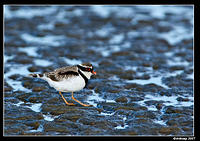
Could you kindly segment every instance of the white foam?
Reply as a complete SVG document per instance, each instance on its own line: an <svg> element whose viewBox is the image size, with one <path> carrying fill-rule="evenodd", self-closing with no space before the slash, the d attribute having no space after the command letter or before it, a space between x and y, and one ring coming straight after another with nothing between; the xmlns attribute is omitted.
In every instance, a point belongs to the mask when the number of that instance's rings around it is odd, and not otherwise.
<svg viewBox="0 0 200 141"><path fill-rule="evenodd" d="M90 47L92 48L97 52L102 53L100 54L104 57L107 57L111 55L111 54L115 52L119 52L122 48L123 47L125 47L126 49L127 46L111 45L109 46L104 47L106 46L103 47Z"/></svg>
<svg viewBox="0 0 200 141"><path fill-rule="evenodd" d="M8 78L11 76L15 74L20 74L18 75L26 76L30 73L27 68L30 66L15 65L12 65L12 67L10 67L10 70L4 74L4 78L5 78L7 83L14 89L14 91L20 90L21 91L30 92L32 91L28 89L23 87L22 84L22 82L20 81L15 80Z"/></svg>
<svg viewBox="0 0 200 141"><path fill-rule="evenodd" d="M38 128L37 129L33 129L26 132L28 133L32 133L39 132L43 132L44 128L43 129L43 125L40 124Z"/></svg>
<svg viewBox="0 0 200 141"><path fill-rule="evenodd" d="M37 28L40 30L53 30L55 26L54 24L55 23L51 21L51 22L44 24L37 25L39 26Z"/></svg>
<svg viewBox="0 0 200 141"><path fill-rule="evenodd" d="M19 74L25 76L29 74L29 72L27 68L30 66L28 65L12 65L12 67L10 67L9 71L4 74L4 78L8 78L10 76L15 74Z"/></svg>
<svg viewBox="0 0 200 141"><path fill-rule="evenodd" d="M18 18L23 18L30 19L36 16L41 16L42 13L42 16L49 15L50 15L55 12L56 12L57 9L56 8L52 6L50 7L42 6L39 8L29 8L25 6L20 8L20 9L12 11L10 9L11 6L5 5L4 8L4 13L6 18L8 18L8 19L17 17Z"/></svg>
<svg viewBox="0 0 200 141"><path fill-rule="evenodd" d="M31 103L31 105L29 106L24 106L30 109L35 112L40 112L41 110L42 103ZM29 104L28 102L27 104Z"/></svg>
<svg viewBox="0 0 200 141"><path fill-rule="evenodd" d="M186 9L185 7L179 6L169 5L165 6L159 5L150 5L146 6L138 5L136 7L141 10L149 11L151 16L152 17L161 19L165 18L167 12L168 13L169 13L177 15L183 15L188 17L191 16L192 13L188 11L190 11L190 9ZM191 5L190 7L192 7Z"/></svg>
<svg viewBox="0 0 200 141"><path fill-rule="evenodd" d="M17 104L13 104L12 102L12 104L18 107L20 106L31 109L32 111L36 112L40 112L41 110L42 103L34 103L26 102L26 105L21 105L25 103L23 101L19 101Z"/></svg>
<svg viewBox="0 0 200 141"><path fill-rule="evenodd" d="M108 57L111 53L111 51L107 50L103 50L101 53L103 57Z"/></svg>
<svg viewBox="0 0 200 141"><path fill-rule="evenodd" d="M90 7L93 12L94 12L103 18L107 18L110 14L111 10L109 7L109 6L95 5L96 6L92 6Z"/></svg>
<svg viewBox="0 0 200 141"><path fill-rule="evenodd" d="M125 125L121 126L123 125L119 125L114 128L119 130L120 129L124 129L128 127L128 125Z"/></svg>
<svg viewBox="0 0 200 141"><path fill-rule="evenodd" d="M19 48L19 51L24 52L28 55L30 56L37 57L38 56L37 49L38 51L38 47L22 47L24 48Z"/></svg>
<svg viewBox="0 0 200 141"><path fill-rule="evenodd" d="M114 13L116 17L121 18L133 18L135 14L134 10L132 9L135 7L131 6L112 6L114 5L110 6L112 5L104 6L100 5L97 5L89 7L91 8L92 12L94 12L98 15L103 18L107 18L112 14Z"/></svg>
<svg viewBox="0 0 200 141"><path fill-rule="evenodd" d="M6 79L6 81L13 89L13 91L23 91L27 93L33 92L32 91L22 86L22 82L20 81L18 81L10 79Z"/></svg>
<svg viewBox="0 0 200 141"><path fill-rule="evenodd" d="M105 30L108 28L103 27L101 28L96 30L95 33L97 35L101 37L107 37L110 33L109 34L108 30Z"/></svg>
<svg viewBox="0 0 200 141"><path fill-rule="evenodd" d="M60 117L58 116L48 115L44 115L43 113L44 120L49 121L54 121L54 119Z"/></svg>
<svg viewBox="0 0 200 141"><path fill-rule="evenodd" d="M133 80L126 80L127 83L136 83L142 85L150 84L153 83L159 86L163 86L161 87L168 89L170 88L166 85L162 83L162 77L164 76L159 76L157 77L151 77L150 79L146 80L137 79Z"/></svg>
<svg viewBox="0 0 200 141"><path fill-rule="evenodd" d="M121 79L115 75L113 76L108 78L108 80L120 81L119 80Z"/></svg>
<svg viewBox="0 0 200 141"><path fill-rule="evenodd" d="M110 98L106 99L102 98L104 97L100 97L98 93L97 94L94 90L90 90L92 91L92 94L87 97L87 101L89 104L95 106L93 107L97 107L97 104L100 102L112 103L116 103L116 101L112 99L108 99Z"/></svg>
<svg viewBox="0 0 200 141"><path fill-rule="evenodd" d="M109 116L115 115L114 114L115 112L108 113L106 112L102 112L98 115Z"/></svg>
<svg viewBox="0 0 200 141"><path fill-rule="evenodd" d="M181 58L182 57L173 57L171 61L171 58L167 59L167 64L171 66L189 66L190 63L186 61L182 61ZM169 61L169 59L170 59L170 60Z"/></svg>
<svg viewBox="0 0 200 141"><path fill-rule="evenodd" d="M104 99L101 97L100 97L98 93L97 94L94 90L90 90L92 91L92 94L87 97L87 101L89 104L95 106L93 107L97 107L97 104L99 102L105 101L105 99ZM97 103L96 103L96 102L97 102Z"/></svg>
<svg viewBox="0 0 200 141"><path fill-rule="evenodd" d="M4 63L5 63L9 60L14 58L14 55L8 56L4 54Z"/></svg>
<svg viewBox="0 0 200 141"><path fill-rule="evenodd" d="M122 34L113 35L113 36L109 41L110 44L117 44L121 43L124 39L124 34L120 33Z"/></svg>
<svg viewBox="0 0 200 141"><path fill-rule="evenodd" d="M184 39L192 39L193 37L193 31L191 30L188 31L188 29L182 26L176 25L177 26L173 26L173 30L171 30L168 32L166 32L159 34L159 37L161 37L168 41L171 45L174 45Z"/></svg>
<svg viewBox="0 0 200 141"><path fill-rule="evenodd" d="M21 101L20 101L16 104L14 102L13 106L14 105L18 107L25 102Z"/></svg>
<svg viewBox="0 0 200 141"><path fill-rule="evenodd" d="M192 74L188 74L186 78L190 79L194 79L194 71Z"/></svg>
<svg viewBox="0 0 200 141"><path fill-rule="evenodd" d="M127 125L125 122L127 118L125 117L123 117L123 121L124 125L119 125L114 128L117 129L124 129L128 127L128 123Z"/></svg>
<svg viewBox="0 0 200 141"><path fill-rule="evenodd" d="M23 33L22 35L21 33L21 38L25 41L29 43L35 43L43 45L55 46L59 46L63 44L63 40L65 40L65 36L61 35L57 36L49 35L47 35L43 37L38 37L31 35L27 33Z"/></svg>
<svg viewBox="0 0 200 141"><path fill-rule="evenodd" d="M167 126L166 121L162 120L158 119L160 120L153 120L153 122L161 125L166 126L166 124Z"/></svg>
<svg viewBox="0 0 200 141"><path fill-rule="evenodd" d="M53 63L47 60L41 59L35 59L32 61L36 64L34 65L45 67L52 65Z"/></svg>
<svg viewBox="0 0 200 141"><path fill-rule="evenodd" d="M177 100L178 96L167 96L163 95L165 96L155 95L147 94L146 96L145 94L145 99L141 101L138 102L140 105L145 106L149 109L148 110L156 111L157 109L155 107L149 106L144 103L147 101L152 101L150 100L157 101L163 101L163 103L165 106L169 106L184 107L188 107L194 105L194 97L189 96L183 97L185 96L181 96L184 98L188 98L190 100L188 101L179 101Z"/></svg>
<svg viewBox="0 0 200 141"><path fill-rule="evenodd" d="M61 58L69 65L75 65L83 63L82 62L81 60L75 59L71 59L63 57Z"/></svg>

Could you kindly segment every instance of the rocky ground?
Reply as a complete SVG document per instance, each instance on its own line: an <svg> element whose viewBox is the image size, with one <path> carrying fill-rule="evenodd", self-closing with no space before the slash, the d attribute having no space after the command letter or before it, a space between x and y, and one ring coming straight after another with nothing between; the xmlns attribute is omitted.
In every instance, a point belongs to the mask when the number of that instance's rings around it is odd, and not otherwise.
<svg viewBox="0 0 200 141"><path fill-rule="evenodd" d="M132 135L136 136L145 135L193 135L193 123L194 119L193 110L194 103L193 86L193 10L192 6L109 6L12 6L5 6L4 11L4 126L4 135L97 135ZM79 92L75 92L75 97L82 102L94 105L91 107L84 107L78 104L75 106L66 106L56 90L52 88L45 81L26 77L30 73L45 72L53 70L60 67L82 63L83 62L92 62L97 73L90 81L87 88ZM73 102L70 93L63 93L68 101Z"/></svg>

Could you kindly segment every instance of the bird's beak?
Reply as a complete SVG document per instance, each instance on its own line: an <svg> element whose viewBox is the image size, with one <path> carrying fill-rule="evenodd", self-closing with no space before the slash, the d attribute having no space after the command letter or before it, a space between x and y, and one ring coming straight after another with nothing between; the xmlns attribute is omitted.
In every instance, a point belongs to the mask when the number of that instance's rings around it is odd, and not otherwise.
<svg viewBox="0 0 200 141"><path fill-rule="evenodd" d="M96 72L94 71L92 71L92 74L96 75Z"/></svg>

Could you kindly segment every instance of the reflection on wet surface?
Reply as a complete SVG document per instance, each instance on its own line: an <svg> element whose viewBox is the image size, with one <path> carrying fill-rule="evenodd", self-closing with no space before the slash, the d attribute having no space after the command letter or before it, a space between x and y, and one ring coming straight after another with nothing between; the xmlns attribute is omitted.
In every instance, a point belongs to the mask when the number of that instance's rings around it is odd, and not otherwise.
<svg viewBox="0 0 200 141"><path fill-rule="evenodd" d="M194 118L193 111L194 102L193 87L194 74L193 53L193 6L129 6L98 6L4 6L4 100L4 135L160 135L193 135L193 122ZM94 107L82 107L81 105L71 106L66 106L56 91L52 88L44 81L27 77L29 73L36 72L47 72L63 66L79 64L85 62L91 62L94 66L98 74L90 80L87 88L79 92L75 93L76 98L85 103L92 105ZM72 101L69 93L63 93L67 100Z"/></svg>

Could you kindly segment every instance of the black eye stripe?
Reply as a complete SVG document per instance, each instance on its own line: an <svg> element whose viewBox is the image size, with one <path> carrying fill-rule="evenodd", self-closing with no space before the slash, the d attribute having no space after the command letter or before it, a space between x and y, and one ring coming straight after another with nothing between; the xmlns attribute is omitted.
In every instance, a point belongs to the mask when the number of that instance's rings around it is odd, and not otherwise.
<svg viewBox="0 0 200 141"><path fill-rule="evenodd" d="M82 66L78 65L77 66L80 70L85 71L92 72L93 70L93 68L86 68Z"/></svg>

